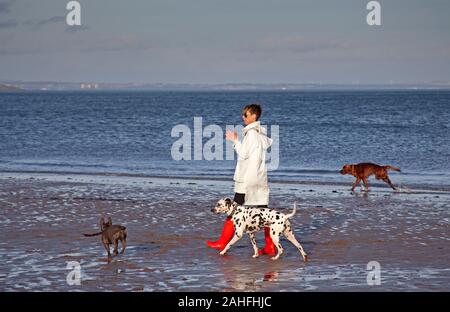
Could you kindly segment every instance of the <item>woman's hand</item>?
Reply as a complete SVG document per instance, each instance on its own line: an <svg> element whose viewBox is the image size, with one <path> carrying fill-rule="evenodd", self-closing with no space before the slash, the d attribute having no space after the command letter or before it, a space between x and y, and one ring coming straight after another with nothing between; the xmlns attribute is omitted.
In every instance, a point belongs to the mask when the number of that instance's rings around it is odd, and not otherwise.
<svg viewBox="0 0 450 312"><path fill-rule="evenodd" d="M226 133L226 140L232 141L236 141L238 137L237 134L237 133L235 130L234 132L230 130L227 130Z"/></svg>

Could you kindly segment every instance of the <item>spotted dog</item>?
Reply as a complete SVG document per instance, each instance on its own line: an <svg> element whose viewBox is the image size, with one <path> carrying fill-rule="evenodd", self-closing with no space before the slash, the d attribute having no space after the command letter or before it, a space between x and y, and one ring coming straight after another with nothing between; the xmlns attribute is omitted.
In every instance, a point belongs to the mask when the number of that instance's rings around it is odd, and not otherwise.
<svg viewBox="0 0 450 312"><path fill-rule="evenodd" d="M305 262L307 261L307 255L300 244L296 239L292 231L290 223L288 219L295 215L296 211L296 205L294 202L294 208L292 213L288 214L281 213L272 209L264 208L252 208L238 205L237 203L228 198L223 198L218 201L216 205L211 211L217 214L224 213L231 217L234 226L235 232L234 236L224 249L219 254L224 255L230 248L234 244L241 238L244 232L249 234L254 251L253 259L259 256L258 250L254 236L254 233L265 227L270 227L270 235L272 240L277 248L277 254L270 259L277 260L284 251L280 242L280 235L283 233L288 240L297 247Z"/></svg>

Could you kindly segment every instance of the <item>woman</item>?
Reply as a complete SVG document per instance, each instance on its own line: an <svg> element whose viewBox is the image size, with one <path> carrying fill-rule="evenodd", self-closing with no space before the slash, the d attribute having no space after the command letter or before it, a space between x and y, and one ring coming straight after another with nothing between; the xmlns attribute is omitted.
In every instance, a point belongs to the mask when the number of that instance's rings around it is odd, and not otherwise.
<svg viewBox="0 0 450 312"><path fill-rule="evenodd" d="M238 156L234 177L235 184L234 187L235 194L234 201L240 205L253 206L261 208L267 208L269 200L269 191L267 175L267 167L265 161L265 157L266 151L272 143L271 139L267 137L265 129L261 127L259 120L262 111L260 105L255 104L245 106L242 117L245 127L243 130L243 141L239 142L236 132L227 131L226 135L226 139L234 142L234 148ZM234 235L234 228L230 216L225 221L221 236L216 242L207 241L207 245L212 248L223 250ZM269 228L265 227L265 234L266 246L258 253L265 254L274 255L276 251L275 247L270 237L270 233Z"/></svg>

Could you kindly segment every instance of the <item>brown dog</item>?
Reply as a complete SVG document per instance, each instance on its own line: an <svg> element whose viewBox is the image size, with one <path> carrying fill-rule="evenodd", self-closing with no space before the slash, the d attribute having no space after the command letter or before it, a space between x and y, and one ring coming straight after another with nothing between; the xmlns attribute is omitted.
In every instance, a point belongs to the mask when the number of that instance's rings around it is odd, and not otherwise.
<svg viewBox="0 0 450 312"><path fill-rule="evenodd" d="M362 179L367 192L369 188L368 179L369 175L375 174L376 179L382 180L389 185L392 189L396 190L395 186L391 182L388 176L387 170L391 170L400 172L400 169L396 167L387 165L388 166L381 166L376 164L370 163L361 163L357 164L348 164L344 165L340 172L342 175L350 174L357 178L351 190L353 192L355 187L359 185Z"/></svg>
<svg viewBox="0 0 450 312"><path fill-rule="evenodd" d="M111 256L110 251L110 244L114 244L114 254L117 255L118 253L118 242L121 241L122 247L121 254L125 252L126 244L127 232L125 227L120 225L112 225L111 217L109 217L107 222L102 216L99 222L101 231L96 233L90 234L82 234L85 236L92 237L90 236L102 235L102 243L108 254L108 258L112 257Z"/></svg>

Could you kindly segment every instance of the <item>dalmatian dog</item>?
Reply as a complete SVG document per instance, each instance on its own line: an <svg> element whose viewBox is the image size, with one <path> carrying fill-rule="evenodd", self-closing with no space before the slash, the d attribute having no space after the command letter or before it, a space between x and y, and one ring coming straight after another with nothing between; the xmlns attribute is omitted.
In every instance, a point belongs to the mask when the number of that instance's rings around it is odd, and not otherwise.
<svg viewBox="0 0 450 312"><path fill-rule="evenodd" d="M211 211L217 214L226 214L231 217L234 226L235 232L233 237L224 249L219 254L224 255L230 248L234 244L242 237L244 232L248 233L254 250L253 259L259 256L258 250L254 236L254 233L265 227L270 227L270 236L277 249L277 254L270 259L277 260L284 251L280 242L280 235L283 233L290 242L297 247L304 261L307 262L307 255L300 244L296 239L291 228L289 220L296 212L296 205L294 202L294 208L292 213L288 214L284 214L275 210L266 208L254 208L242 206L233 201L229 198L221 198Z"/></svg>

